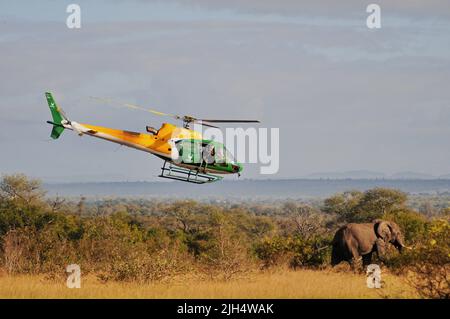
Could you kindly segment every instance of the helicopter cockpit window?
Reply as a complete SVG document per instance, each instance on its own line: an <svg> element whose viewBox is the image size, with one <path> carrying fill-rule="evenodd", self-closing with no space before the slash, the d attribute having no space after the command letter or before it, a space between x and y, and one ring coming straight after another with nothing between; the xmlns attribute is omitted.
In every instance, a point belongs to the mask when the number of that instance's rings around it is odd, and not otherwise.
<svg viewBox="0 0 450 319"><path fill-rule="evenodd" d="M224 148L222 147L217 147L215 156L217 164L218 163L222 163L226 162L225 154L224 152Z"/></svg>
<svg viewBox="0 0 450 319"><path fill-rule="evenodd" d="M202 143L201 141L191 140L180 140L175 143L176 149L183 163L197 163L205 162L208 164L222 164L226 165L227 163L234 162L234 158L232 154L228 151L224 145L213 143Z"/></svg>
<svg viewBox="0 0 450 319"><path fill-rule="evenodd" d="M175 143L178 153L181 158L182 163L200 163L202 158L201 156L202 152L202 144L195 141L189 140L182 140Z"/></svg>
<svg viewBox="0 0 450 319"><path fill-rule="evenodd" d="M226 159L227 162L235 162L235 161L234 157L230 151L225 148L224 147Z"/></svg>
<svg viewBox="0 0 450 319"><path fill-rule="evenodd" d="M211 163L224 164L226 165L227 163L234 162L234 158L232 154L222 145L217 145L209 144L204 147L204 151L203 155L204 157L204 161L206 156L208 157L208 163L211 164Z"/></svg>

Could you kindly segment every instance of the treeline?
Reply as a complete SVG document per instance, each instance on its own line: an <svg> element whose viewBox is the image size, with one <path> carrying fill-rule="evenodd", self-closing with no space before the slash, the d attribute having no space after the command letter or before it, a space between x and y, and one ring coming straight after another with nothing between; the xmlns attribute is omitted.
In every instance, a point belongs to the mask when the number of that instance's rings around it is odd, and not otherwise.
<svg viewBox="0 0 450 319"><path fill-rule="evenodd" d="M416 248L401 255L393 253L382 260L385 266L398 273L414 271L414 284L426 296L437 297L448 296L450 245L449 207L442 208L438 213L428 217L408 207L406 194L394 189L377 188L362 192L354 191L337 194L315 205L293 201L281 203L276 206L235 204L227 205L198 203L194 201L156 202L145 200L105 200L92 203L82 198L76 203L59 198L47 199L39 181L30 179L23 175L9 175L2 178L0 185L0 268L10 274L45 274L49 276L64 276L67 264L79 264L84 274L91 273L102 280L133 281L143 282L172 279L185 274L223 279L263 269L285 266L293 268L324 268L329 266L331 248L330 243L335 231L342 225L349 222L369 222L377 218L395 221L403 231L408 245ZM430 269L441 277L430 275Z"/></svg>

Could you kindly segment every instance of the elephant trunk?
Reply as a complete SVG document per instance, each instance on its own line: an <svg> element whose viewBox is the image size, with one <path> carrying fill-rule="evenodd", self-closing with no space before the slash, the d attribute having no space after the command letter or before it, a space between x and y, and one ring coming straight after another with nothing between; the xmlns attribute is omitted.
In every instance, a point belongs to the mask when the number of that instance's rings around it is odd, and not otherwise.
<svg viewBox="0 0 450 319"><path fill-rule="evenodd" d="M402 252L402 251L405 246L402 239L397 237L395 241L393 243L394 245L401 254Z"/></svg>
<svg viewBox="0 0 450 319"><path fill-rule="evenodd" d="M403 242L403 240L399 240L401 239L397 240L397 244L396 247L400 253L401 251L402 253L402 249L404 248L407 249L412 250L412 247L406 246Z"/></svg>

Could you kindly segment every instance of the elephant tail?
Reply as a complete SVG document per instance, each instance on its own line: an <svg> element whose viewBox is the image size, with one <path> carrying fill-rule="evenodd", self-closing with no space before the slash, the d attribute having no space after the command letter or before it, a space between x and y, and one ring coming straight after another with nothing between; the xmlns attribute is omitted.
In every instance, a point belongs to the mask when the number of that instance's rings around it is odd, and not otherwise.
<svg viewBox="0 0 450 319"><path fill-rule="evenodd" d="M341 227L335 235L331 243L332 247L331 260L332 267L338 264L345 259L342 253L345 249L342 241L342 234L343 230Z"/></svg>
<svg viewBox="0 0 450 319"><path fill-rule="evenodd" d="M332 266L334 266L338 264L342 261L342 258L335 246L333 246L331 257L331 262Z"/></svg>

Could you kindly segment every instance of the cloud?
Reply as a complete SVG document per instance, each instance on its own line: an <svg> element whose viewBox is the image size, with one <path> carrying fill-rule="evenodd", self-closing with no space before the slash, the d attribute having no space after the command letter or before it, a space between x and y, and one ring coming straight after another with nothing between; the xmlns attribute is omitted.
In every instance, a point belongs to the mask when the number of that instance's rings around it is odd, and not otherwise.
<svg viewBox="0 0 450 319"><path fill-rule="evenodd" d="M232 0L227 1L209 0L174 0L174 2L181 4L189 3L194 6L216 10L231 10L242 13L265 14L271 15L276 14L287 16L312 15L321 16L342 16L346 14L353 14L360 11L372 2L366 1L354 0L337 2L332 0L305 1L289 0L285 0L281 3L275 0L246 0L248 1ZM437 17L446 16L450 13L450 3L445 0L428 0L425 6L422 0L412 0L408 1L398 0L378 0L376 3L380 5L388 13L407 16L416 16L420 17L429 16ZM146 3L150 3L154 1L140 1Z"/></svg>

